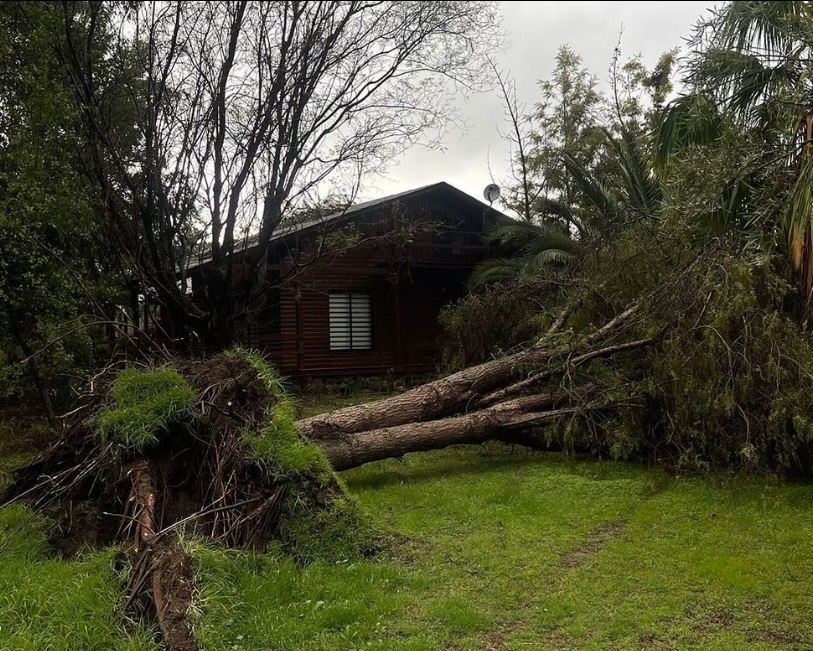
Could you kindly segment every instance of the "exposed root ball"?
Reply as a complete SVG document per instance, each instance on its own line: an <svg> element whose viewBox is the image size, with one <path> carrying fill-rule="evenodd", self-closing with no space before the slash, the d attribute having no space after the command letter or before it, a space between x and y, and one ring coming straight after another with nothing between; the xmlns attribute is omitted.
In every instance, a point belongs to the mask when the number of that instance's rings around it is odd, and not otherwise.
<svg viewBox="0 0 813 651"><path fill-rule="evenodd" d="M1 501L23 500L33 508L58 519L60 527L54 542L59 551L69 555L81 545L136 541L136 530L144 532L147 519L152 523L150 536L184 530L228 546L261 549L277 538L296 554L297 543L284 533L300 528L284 518L325 520L319 511L336 509L359 523L321 450L300 436L294 424L294 411L274 371L258 356L237 350L206 360L174 360L170 365L154 368L109 368L91 380L65 436L38 461L20 470ZM146 501L142 479L146 463L153 469L154 483L150 504Z"/></svg>
<svg viewBox="0 0 813 651"><path fill-rule="evenodd" d="M131 617L152 619L157 625L164 647L169 651L196 651L200 649L189 616L194 594L192 559L183 551L177 535L181 530L227 546L262 549L275 540L300 562L362 553L368 542L354 503L346 496L322 452L300 435L294 423L294 410L274 372L260 357L239 350L202 361L177 360L158 368L109 368L91 380L65 436L36 462L20 470L0 502L22 501L60 522L53 544L58 551L68 555L84 544L130 543L131 578L126 590L126 611Z"/></svg>

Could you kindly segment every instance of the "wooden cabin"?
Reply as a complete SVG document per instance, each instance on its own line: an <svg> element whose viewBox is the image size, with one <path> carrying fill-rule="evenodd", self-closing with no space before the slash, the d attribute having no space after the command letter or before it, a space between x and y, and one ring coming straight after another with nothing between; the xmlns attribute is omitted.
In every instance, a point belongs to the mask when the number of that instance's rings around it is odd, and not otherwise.
<svg viewBox="0 0 813 651"><path fill-rule="evenodd" d="M443 182L357 205L324 217L285 226L274 238L268 250L266 291L247 308L240 330L242 343L266 353L283 374L303 379L334 376L426 373L439 367L442 334L438 319L442 306L465 295L468 275L488 253L482 237L486 223L495 218L508 218L465 193ZM205 262L191 270L193 296L199 301L205 292ZM250 243L239 255L251 251Z"/></svg>

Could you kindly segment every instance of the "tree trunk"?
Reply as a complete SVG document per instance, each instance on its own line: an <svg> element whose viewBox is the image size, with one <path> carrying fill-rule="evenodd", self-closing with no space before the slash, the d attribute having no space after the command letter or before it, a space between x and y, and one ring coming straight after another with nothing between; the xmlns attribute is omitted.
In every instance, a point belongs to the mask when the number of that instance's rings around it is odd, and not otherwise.
<svg viewBox="0 0 813 651"><path fill-rule="evenodd" d="M601 388L595 384L573 385L574 369L595 360L646 347L655 342L654 337L613 344L607 341L623 332L637 311L637 306L632 306L587 336L558 344L564 336L559 332L566 318L558 319L544 337L526 350L469 368L395 396L371 403L349 407L298 421L298 430L322 449L335 469L343 470L388 457L398 457L409 452L437 449L455 444L483 442L490 439L515 441L521 440L537 446L545 439L535 436L520 436L519 431L557 422L610 406L601 396ZM552 383L558 376L561 380L550 390L540 392L540 388Z"/></svg>
<svg viewBox="0 0 813 651"><path fill-rule="evenodd" d="M441 447L434 439L452 435L452 429L471 427L481 415L488 418L503 411L493 412L492 407L515 409L515 397L523 391L593 360L650 345L654 340L650 338L596 348L599 343L618 333L635 312L633 306L590 335L572 344L553 346L554 336L558 331L557 324L539 341L529 349L466 369L398 395L368 404L353 406L298 421L299 431L328 451L329 459L333 453L341 467L349 467L345 456L353 446L357 446L362 458L373 437L387 438L404 436L412 452L418 444L415 440L422 431L426 450ZM470 420L453 419L453 423L445 423L442 419L456 415L463 417L471 416ZM395 450L398 444L382 442L378 445ZM347 436L365 432L365 438ZM524 371L524 378L517 380L518 371ZM345 441L342 448L337 440ZM547 396L530 396L541 399ZM581 398L582 390L576 392Z"/></svg>
<svg viewBox="0 0 813 651"><path fill-rule="evenodd" d="M188 610L193 598L193 582L192 561L181 548L174 533L162 534L159 530L157 495L157 470L155 464L145 459L136 463L129 471L132 487L130 502L134 508L133 520L135 524L133 574L130 582L128 607L137 600L148 602L154 612L164 648L168 651L197 651L201 648L192 630Z"/></svg>
<svg viewBox="0 0 813 651"><path fill-rule="evenodd" d="M511 429L538 426L562 420L579 412L583 408L574 406L550 408L564 399L564 394L546 394L520 398L472 413L428 422L413 422L395 426L342 435L331 439L319 439L315 442L323 450L334 469L343 470L381 459L401 456L409 452L433 450L457 444L475 444L499 438Z"/></svg>

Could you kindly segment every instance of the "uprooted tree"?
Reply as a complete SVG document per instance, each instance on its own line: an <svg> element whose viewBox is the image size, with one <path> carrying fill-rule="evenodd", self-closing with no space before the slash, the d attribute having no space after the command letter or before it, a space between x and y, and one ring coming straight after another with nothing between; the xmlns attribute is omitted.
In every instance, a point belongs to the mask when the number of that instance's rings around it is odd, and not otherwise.
<svg viewBox="0 0 813 651"><path fill-rule="evenodd" d="M177 532L192 533L232 547L262 549L274 544L304 564L316 559L345 558L374 551L378 543L333 471L411 452L494 440L536 448L587 451L619 457L653 458L686 468L720 465L784 472L811 471L813 443L813 359L807 335L780 307L797 294L773 264L748 264L715 247L689 256L667 248L653 257L649 290L630 300L626 264L605 275L601 289L574 293L528 346L380 401L295 421L295 408L272 369L258 356L237 350L204 360L175 359L106 369L89 381L60 441L37 461L20 470L2 501L20 500L60 521L56 544L67 554L83 543L126 542L133 570L126 592L127 611L155 619L168 649L198 649L187 611L192 594L192 563L178 544ZM630 237L628 253L639 252L642 238Z"/></svg>
<svg viewBox="0 0 813 651"><path fill-rule="evenodd" d="M554 167L573 184L569 206L557 196L533 204L541 220L528 219L507 269L521 272L462 301L452 310L452 359L459 369L433 382L380 401L298 421L278 377L261 358L238 350L202 360L161 357L106 368L88 381L58 443L18 473L0 502L21 501L61 522L54 542L67 554L83 543L123 542L133 569L126 590L128 612L156 619L167 649L195 649L199 647L186 614L194 575L176 535L183 530L232 547L262 549L275 544L301 562L371 552L379 542L344 491L334 471L405 453L494 440L541 449L556 449L651 460L682 469L724 467L789 474L813 472L813 346L805 297L794 284L792 265L774 237L810 228L809 185L804 182L804 160L788 160L779 121L768 129L725 113L725 100L699 94L677 101L661 124L661 150L670 156L655 173L647 133L633 124L620 124L598 134L599 162L586 164L584 157L529 150L530 158ZM764 34L733 28L800 7L801 3L736 3L718 15L723 35ZM573 240L576 255L560 256L545 224L558 216L573 226L563 234ZM718 130L711 145L699 146L706 117ZM527 234L539 227L538 247L529 252ZM791 28L804 13L785 16ZM780 95L776 106L795 106ZM230 41L221 42L219 54L227 53ZM796 154L808 152L807 137ZM755 6L765 14L748 15Z"/></svg>
<svg viewBox="0 0 813 651"><path fill-rule="evenodd" d="M187 612L193 593L192 561L178 544L178 532L193 533L231 547L263 549L272 543L304 564L315 559L345 558L375 550L376 541L333 472L412 451L497 439L541 445L529 430L613 407L600 383L561 384L562 376L592 362L652 345L653 338L612 343L637 311L632 307L577 341L565 336L566 312L528 350L466 370L380 402L295 422L294 408L273 370L257 355L235 350L204 361L173 359L157 364L105 369L90 380L62 438L41 458L18 471L2 502L21 501L61 523L54 544L67 555L83 544L127 543L132 570L126 590L126 612L155 620L167 649L199 649ZM520 378L518 370L533 371Z"/></svg>

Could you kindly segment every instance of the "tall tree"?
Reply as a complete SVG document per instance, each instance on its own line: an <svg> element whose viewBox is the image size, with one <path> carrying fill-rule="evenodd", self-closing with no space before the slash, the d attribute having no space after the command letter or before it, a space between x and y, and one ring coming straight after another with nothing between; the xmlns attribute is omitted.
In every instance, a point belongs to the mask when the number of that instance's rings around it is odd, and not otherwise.
<svg viewBox="0 0 813 651"><path fill-rule="evenodd" d="M53 39L74 88L88 143L87 169L106 202L105 226L113 244L173 316L175 337L191 324L218 345L232 337L233 317L240 298L264 278L265 251L286 214L317 188L356 189L363 175L379 169L415 141L433 141L450 115L449 92L481 86L486 54L497 41L495 9L491 3L467 2L240 2L63 3L63 31ZM208 280L209 308L201 311L186 296L186 267L203 243L215 271ZM256 235L257 252L237 284L234 252L249 233ZM123 135L115 117L123 111L135 114L136 140ZM188 236L199 232L202 242Z"/></svg>
<svg viewBox="0 0 813 651"><path fill-rule="evenodd" d="M49 53L49 37L60 21L54 6L38 3L0 4L0 134L0 385L0 396L19 394L33 387L40 396L44 414L56 425L54 394L66 389L73 374L80 374L91 362L99 340L103 341L98 328L91 334L88 325L115 317L117 276L99 244L95 223L93 193L80 174L76 128L79 114L72 108L71 93L61 68Z"/></svg>
<svg viewBox="0 0 813 651"><path fill-rule="evenodd" d="M582 64L581 57L567 46L562 46L557 53L551 78L540 82L542 100L537 104L533 118L535 147L531 157L531 166L537 183L542 188L536 212L545 220L558 224L568 232L580 233L585 227L573 218L573 211L560 208L576 206L582 197L567 168L568 159L589 170L594 164L604 142L600 129L601 110L604 99L597 89L597 80Z"/></svg>
<svg viewBox="0 0 813 651"><path fill-rule="evenodd" d="M523 115L523 108L517 101L515 87L509 78L498 73L509 129L505 138L511 146L514 184L509 195L509 204L522 219L498 224L490 231L490 237L501 244L505 255L482 263L473 277L474 285L510 280L521 275L545 273L552 275L586 251L598 248L621 227L658 215L661 194L646 148L646 123L651 105L656 103L668 85L673 53L663 55L654 72L649 73L637 57L620 66L620 50L616 51L613 66L613 99L609 100L596 90L596 79L582 66L580 57L566 46L559 49L551 78L540 83L542 99L532 116Z"/></svg>
<svg viewBox="0 0 813 651"><path fill-rule="evenodd" d="M808 78L813 51L813 13L809 2L776 2L752 1L727 3L713 12L709 19L698 24L693 39L694 51L687 64L687 92L668 106L660 126L659 143L660 159L679 158L700 146L706 151L717 151L732 161L724 166L731 172L718 192L717 202L699 218L745 227L749 239L785 249L809 303L813 298L813 163L810 159L810 145L813 138L813 88ZM774 241L774 234L780 234L783 241Z"/></svg>

